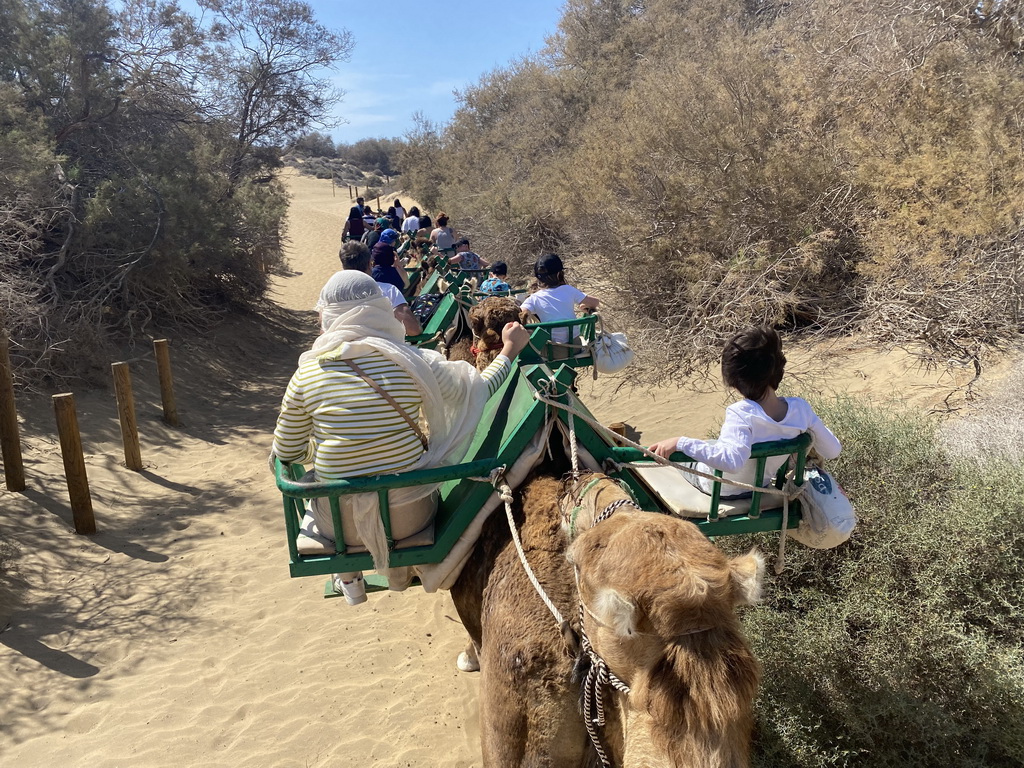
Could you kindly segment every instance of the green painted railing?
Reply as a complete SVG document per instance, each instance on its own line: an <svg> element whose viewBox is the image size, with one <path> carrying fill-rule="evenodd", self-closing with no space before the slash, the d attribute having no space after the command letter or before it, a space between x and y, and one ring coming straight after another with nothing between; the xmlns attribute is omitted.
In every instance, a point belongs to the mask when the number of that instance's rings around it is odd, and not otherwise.
<svg viewBox="0 0 1024 768"><path fill-rule="evenodd" d="M576 368L593 365L592 354L558 345L552 341L552 331L559 328L567 328L571 340L578 336L583 342L592 342L596 335L596 326L600 318L595 313L574 319L526 324L526 328L531 331L530 344L520 356L524 363L535 363L546 362L554 366L565 365ZM564 353L566 357L559 357Z"/></svg>
<svg viewBox="0 0 1024 768"><path fill-rule="evenodd" d="M539 365L524 372L516 362L508 379L488 401L464 462L450 466L325 482L300 483L305 467L275 461L276 484L282 494L290 559L290 572L293 577L373 569L372 556L365 552L299 555L296 542L305 510L304 499L329 498L336 541L344 541L344 534L339 498L352 493L376 493L389 546L393 546L388 495L390 489L424 485L440 485L434 544L390 550L389 563L390 567L441 562L493 492L492 485L469 478L484 477L499 466L512 466L544 423L546 407L533 396L542 379L551 379L563 389L570 385L574 374L567 368L555 374Z"/></svg>

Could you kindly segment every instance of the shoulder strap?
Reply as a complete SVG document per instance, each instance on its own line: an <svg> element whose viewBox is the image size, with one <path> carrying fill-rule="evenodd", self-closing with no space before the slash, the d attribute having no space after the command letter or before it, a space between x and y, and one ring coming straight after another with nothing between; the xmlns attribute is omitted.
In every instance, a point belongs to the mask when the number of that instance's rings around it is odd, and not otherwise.
<svg viewBox="0 0 1024 768"><path fill-rule="evenodd" d="M356 363L349 359L343 359L338 362L346 364L372 388L386 400L410 426L421 442L424 451L428 450L428 440L418 425L391 395L390 395L375 381L364 372Z"/></svg>

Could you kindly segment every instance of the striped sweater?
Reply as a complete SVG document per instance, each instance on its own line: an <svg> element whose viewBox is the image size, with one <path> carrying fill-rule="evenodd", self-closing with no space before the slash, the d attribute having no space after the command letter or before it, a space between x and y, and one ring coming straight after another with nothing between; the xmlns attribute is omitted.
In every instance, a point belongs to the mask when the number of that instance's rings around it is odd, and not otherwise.
<svg viewBox="0 0 1024 768"><path fill-rule="evenodd" d="M312 456L318 480L332 480L355 476L401 471L412 466L423 453L423 446L404 418L347 365L340 361L310 360L300 365L289 383L275 429L273 451L282 461L307 463ZM357 365L395 399L415 422L419 419L422 401L414 379L402 368L378 352L354 358ZM500 354L481 374L488 385L488 396L494 394L507 377L511 367L510 359ZM438 380L442 397L449 401L455 394L445 376L439 375Z"/></svg>

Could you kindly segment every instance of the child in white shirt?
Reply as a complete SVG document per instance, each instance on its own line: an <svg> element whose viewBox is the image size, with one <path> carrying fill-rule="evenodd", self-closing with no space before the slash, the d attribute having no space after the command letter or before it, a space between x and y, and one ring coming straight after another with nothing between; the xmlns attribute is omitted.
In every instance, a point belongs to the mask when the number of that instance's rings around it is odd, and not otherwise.
<svg viewBox="0 0 1024 768"><path fill-rule="evenodd" d="M522 303L522 309L535 314L542 322L575 319L575 305L595 309L601 304L599 299L588 295L565 282L563 263L558 255L548 254L538 259L534 269L540 288L526 298ZM570 337L569 328L556 328L552 330L551 341L560 344L568 344Z"/></svg>
<svg viewBox="0 0 1024 768"><path fill-rule="evenodd" d="M780 337L774 329L759 326L736 334L726 343L722 359L722 380L746 398L728 406L718 441L704 441L683 436L660 441L650 447L653 452L668 459L673 452L683 452L697 461L695 468L710 475L715 470L723 471L723 477L756 486L756 461L751 459L751 448L754 443L793 438L805 432L811 432L814 450L824 459L836 459L841 449L838 439L822 422L805 399L794 397L781 398L775 392L782 378L786 361ZM781 456L767 459L762 485L769 485L787 457ZM707 494L712 492L713 480L687 475L691 483ZM749 495L748 491L723 483L722 498L732 498Z"/></svg>

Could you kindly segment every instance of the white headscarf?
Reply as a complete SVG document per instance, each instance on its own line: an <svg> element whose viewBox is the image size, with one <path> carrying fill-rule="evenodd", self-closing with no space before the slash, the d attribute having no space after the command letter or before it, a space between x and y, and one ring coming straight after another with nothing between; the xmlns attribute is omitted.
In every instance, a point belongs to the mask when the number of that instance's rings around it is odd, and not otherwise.
<svg viewBox="0 0 1024 768"><path fill-rule="evenodd" d="M346 270L335 274L324 287L317 306L321 310L324 333L316 340L311 349L300 356L300 364L313 360L343 360L377 352L405 370L418 384L429 443L428 449L409 471L458 463L464 458L487 399L487 384L471 364L460 361L449 361L436 351L417 349L406 344L403 324L395 317L390 303L371 276L358 271ZM387 560L387 543L379 516L376 493L352 495L357 531L374 558L375 567L381 571ZM419 499L433 492L436 485L394 489L389 494L390 504L394 507ZM441 380L446 394L450 393L447 400L442 395Z"/></svg>
<svg viewBox="0 0 1024 768"><path fill-rule="evenodd" d="M343 270L335 273L323 287L316 308L320 311L323 334L317 339L311 349L300 356L300 363L313 359L343 359L365 354L368 349L353 354L349 345L372 337L386 340L405 347L404 325L394 316L390 301L386 298L373 278L365 273L352 270Z"/></svg>

